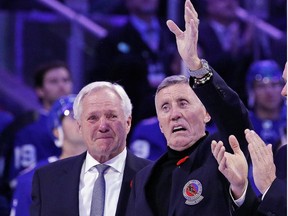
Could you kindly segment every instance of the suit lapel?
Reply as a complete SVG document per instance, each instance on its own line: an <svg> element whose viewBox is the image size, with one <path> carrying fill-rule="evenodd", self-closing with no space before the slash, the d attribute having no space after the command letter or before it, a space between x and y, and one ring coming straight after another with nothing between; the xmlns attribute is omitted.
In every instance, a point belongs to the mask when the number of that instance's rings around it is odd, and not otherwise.
<svg viewBox="0 0 288 216"><path fill-rule="evenodd" d="M73 163L67 163L63 166L62 171L62 172L59 176L60 182L59 182L61 190L58 192L65 191L65 196L66 202L64 203L69 203L69 208L67 205L67 208L71 210L68 211L71 212L71 215L79 215L79 191L80 175L82 166L86 156L86 152L78 156L74 157ZM77 212L77 214L74 213Z"/></svg>
<svg viewBox="0 0 288 216"><path fill-rule="evenodd" d="M128 150L127 153L127 157L126 159L124 172L122 184L117 206L116 215L120 216L124 214L126 211L128 201L131 189L130 185L133 178L137 170L133 167L134 161L130 152Z"/></svg>

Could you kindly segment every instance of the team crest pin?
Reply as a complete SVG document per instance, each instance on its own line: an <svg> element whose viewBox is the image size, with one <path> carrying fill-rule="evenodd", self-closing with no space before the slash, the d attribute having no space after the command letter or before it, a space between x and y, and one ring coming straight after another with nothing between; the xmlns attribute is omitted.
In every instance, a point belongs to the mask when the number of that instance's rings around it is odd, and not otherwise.
<svg viewBox="0 0 288 216"><path fill-rule="evenodd" d="M185 204L189 205L193 205L198 204L204 197L200 194L202 194L202 184L197 180L191 180L187 182L183 188L183 195L185 198L186 199Z"/></svg>

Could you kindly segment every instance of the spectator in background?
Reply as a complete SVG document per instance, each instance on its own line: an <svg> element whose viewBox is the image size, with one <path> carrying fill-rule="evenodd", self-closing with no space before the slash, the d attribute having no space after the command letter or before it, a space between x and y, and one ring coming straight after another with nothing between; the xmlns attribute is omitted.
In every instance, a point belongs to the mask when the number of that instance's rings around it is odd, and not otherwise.
<svg viewBox="0 0 288 216"><path fill-rule="evenodd" d="M41 160L53 155L59 156L61 152L61 149L55 146L53 140L50 135L50 131L47 127L47 120L49 111L53 103L60 97L66 95L71 94L72 90L72 83L70 71L64 62L60 61L52 61L39 66L36 70L34 76L35 92L37 95L42 106L42 110L34 110L15 119L13 123L16 127L16 130L7 132L6 136L9 138L7 143L3 144L7 146L5 153L5 161L6 161L3 179L3 183L4 187L9 187L13 189L16 183L16 178L20 171ZM10 198L11 195L6 195Z"/></svg>
<svg viewBox="0 0 288 216"><path fill-rule="evenodd" d="M271 144L275 161L278 161L277 157L278 153L278 151L282 146L287 144L287 140L285 138L287 135L287 109L286 102L281 94L280 94L284 84L280 67L274 60L262 60L252 63L248 71L246 85L247 83L248 102L250 110L250 118L254 127L255 132L263 139L264 143ZM256 195L260 194L254 183L252 172L252 167L250 164L249 173L249 178ZM277 163L277 166L281 166L281 163ZM283 156L278 156L280 159Z"/></svg>
<svg viewBox="0 0 288 216"><path fill-rule="evenodd" d="M239 0L241 1L244 8L246 8L249 13L254 15L277 28L283 31L283 32L287 32L287 10L286 12L287 6L287 1L285 0L265 0L257 1L243 0Z"/></svg>
<svg viewBox="0 0 288 216"><path fill-rule="evenodd" d="M0 113L0 141L2 137L1 135L2 131L13 121L14 117L11 113L3 109L3 111L1 108ZM9 214L9 212L10 206L8 201L1 190L1 186L0 188L0 215L3 216L8 216ZM1 184L1 178L3 174L4 170L5 163L3 157L0 157L0 186ZM0 146L0 152L4 151L2 150L3 146ZM0 142L1 144L1 140Z"/></svg>
<svg viewBox="0 0 288 216"><path fill-rule="evenodd" d="M91 206L96 199L93 199L93 189L95 183L99 176L98 167L106 167L106 172L102 174L106 182L104 189L105 196L104 215L114 215L121 216L125 215L127 202L129 197L131 181L135 173L147 165L149 161L137 157L127 150L126 145L126 139L131 127L132 113L132 105L128 96L124 90L120 85L102 81L90 83L81 90L74 101L73 109L75 118L78 124L78 128L88 150L80 155L58 161L36 170L33 178L32 195L31 216L47 215L51 216L76 215L84 216L93 214ZM99 193L94 193L98 197L99 197Z"/></svg>
<svg viewBox="0 0 288 216"><path fill-rule="evenodd" d="M127 9L126 8L124 4L123 6L123 0L88 0L89 4L89 12L92 13L117 14L123 14L127 13Z"/></svg>
<svg viewBox="0 0 288 216"><path fill-rule="evenodd" d="M116 15L127 15L130 13L129 12L125 3L124 0L96 0L98 1L92 0L88 0L89 4L89 12L92 13L96 13ZM159 0L159 9L157 14L162 17L165 17L167 13L167 0Z"/></svg>
<svg viewBox="0 0 288 216"><path fill-rule="evenodd" d="M245 89L245 74L250 64L253 60L253 37L251 25L248 25L239 20L236 15L236 11L239 4L238 0L205 0L205 11L202 19L199 25L199 44L200 56L206 59L213 67L217 72L218 70L220 74L230 87L238 93L240 97L244 102L246 104L247 99Z"/></svg>
<svg viewBox="0 0 288 216"><path fill-rule="evenodd" d="M255 132L263 139L265 143L272 143L274 155L276 153L277 149L281 142L281 137L287 135L282 133L285 132L287 121L287 109L286 102L281 94L280 94L284 84L281 70L278 64L273 60L260 60L252 63L248 70L246 81L246 86L248 98L248 105L250 109L250 118L254 126Z"/></svg>
<svg viewBox="0 0 288 216"><path fill-rule="evenodd" d="M10 216L30 216L30 206L32 203L31 195L32 189L32 178L35 170L41 167L57 160L66 158L77 155L82 153L87 149L78 130L78 126L76 121L73 117L73 103L75 99L75 95L70 95L59 98L53 105L50 111L47 123L54 140L57 147L61 148L61 156L52 156L33 165L23 170L17 178L17 185L13 194L12 208Z"/></svg>
<svg viewBox="0 0 288 216"><path fill-rule="evenodd" d="M174 59L180 59L175 50L175 43L171 33L168 30L165 24L157 14L159 7L159 0L124 0L129 13L127 23L120 27L109 32L108 36L99 42L96 48L95 70L91 75L89 82L97 80L104 80L115 81L123 86L131 99L133 106L133 124L136 124L139 120L156 115L154 105L154 100L153 95L158 84L168 75L176 73L180 73L180 69L175 72L171 67ZM142 82L135 82L140 79Z"/></svg>

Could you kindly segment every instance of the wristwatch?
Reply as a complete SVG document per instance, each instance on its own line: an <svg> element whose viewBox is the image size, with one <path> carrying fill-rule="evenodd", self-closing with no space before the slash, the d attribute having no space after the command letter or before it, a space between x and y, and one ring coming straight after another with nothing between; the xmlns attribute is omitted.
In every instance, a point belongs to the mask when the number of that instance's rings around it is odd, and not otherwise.
<svg viewBox="0 0 288 216"><path fill-rule="evenodd" d="M196 70L193 71L189 69L189 72L190 76L194 77L195 78L199 79L203 77L209 73L210 71L211 73L211 70L209 66L207 61L204 59L200 59L202 66L200 69Z"/></svg>

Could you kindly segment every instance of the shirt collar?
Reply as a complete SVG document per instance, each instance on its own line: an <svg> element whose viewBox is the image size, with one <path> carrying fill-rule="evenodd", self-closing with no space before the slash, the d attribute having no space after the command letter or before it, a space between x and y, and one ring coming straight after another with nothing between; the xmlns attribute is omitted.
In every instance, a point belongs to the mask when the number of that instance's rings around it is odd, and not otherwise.
<svg viewBox="0 0 288 216"><path fill-rule="evenodd" d="M124 172L125 162L127 154L127 148L125 147L123 151L119 154L113 158L108 161L107 160L104 164L108 165L113 169L116 171L121 173ZM88 172L91 168L101 163L94 159L88 151L87 152L84 167L84 173Z"/></svg>

